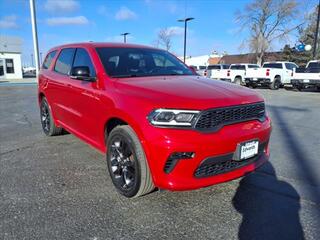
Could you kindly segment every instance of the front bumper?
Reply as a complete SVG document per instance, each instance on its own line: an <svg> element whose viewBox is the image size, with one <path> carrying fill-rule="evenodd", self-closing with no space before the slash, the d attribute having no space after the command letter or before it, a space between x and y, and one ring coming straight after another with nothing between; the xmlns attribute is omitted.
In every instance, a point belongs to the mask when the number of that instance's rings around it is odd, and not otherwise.
<svg viewBox="0 0 320 240"><path fill-rule="evenodd" d="M172 129L151 127L146 135L146 141L143 142L153 179L156 186L163 189L174 190L184 190L195 189L208 186L238 178L256 169L269 159L269 149L268 144L271 131L271 123L268 117L263 123L256 120L225 126L217 132L209 133L203 133L192 130ZM260 144L264 144L258 156L253 159L248 159L241 162L233 167L234 163L230 163L230 159L226 158L228 169L217 174L210 172L206 176L197 174L197 172L204 162L210 158L218 158L222 156L232 155L235 151L238 143L246 142L254 139L258 139ZM179 160L169 172L164 171L170 155L177 152L194 152L193 158Z"/></svg>
<svg viewBox="0 0 320 240"><path fill-rule="evenodd" d="M292 78L291 83L294 87L304 87L313 86L320 87L320 79L293 79Z"/></svg>
<svg viewBox="0 0 320 240"><path fill-rule="evenodd" d="M271 83L271 79L267 78L245 78L245 83L247 84L264 85L269 85Z"/></svg>

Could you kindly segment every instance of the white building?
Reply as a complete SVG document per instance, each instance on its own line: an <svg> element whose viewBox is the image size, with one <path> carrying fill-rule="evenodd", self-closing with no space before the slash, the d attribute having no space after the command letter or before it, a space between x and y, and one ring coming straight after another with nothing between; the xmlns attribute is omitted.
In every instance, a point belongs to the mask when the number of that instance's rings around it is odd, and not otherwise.
<svg viewBox="0 0 320 240"><path fill-rule="evenodd" d="M216 54L213 54L209 55L196 56L192 57L192 56L186 58L186 64L189 66L198 66L196 67L203 66L208 66L209 64L209 60L210 58L214 58L221 57L221 55Z"/></svg>
<svg viewBox="0 0 320 240"><path fill-rule="evenodd" d="M20 38L16 37L0 35L0 79L19 79L23 77L22 75L21 54L21 49L22 41Z"/></svg>

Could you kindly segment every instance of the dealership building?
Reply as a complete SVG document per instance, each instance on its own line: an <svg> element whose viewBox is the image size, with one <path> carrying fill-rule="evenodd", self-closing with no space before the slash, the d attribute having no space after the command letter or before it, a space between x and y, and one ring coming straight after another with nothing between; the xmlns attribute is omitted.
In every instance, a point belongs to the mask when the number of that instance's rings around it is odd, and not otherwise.
<svg viewBox="0 0 320 240"><path fill-rule="evenodd" d="M0 35L0 80L3 79L18 79L22 78L22 71L21 56L22 42L21 38L9 36Z"/></svg>

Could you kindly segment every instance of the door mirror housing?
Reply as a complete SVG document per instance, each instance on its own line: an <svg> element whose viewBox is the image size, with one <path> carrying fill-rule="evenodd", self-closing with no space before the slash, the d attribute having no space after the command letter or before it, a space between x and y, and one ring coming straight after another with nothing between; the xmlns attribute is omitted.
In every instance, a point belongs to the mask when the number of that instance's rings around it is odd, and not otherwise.
<svg viewBox="0 0 320 240"><path fill-rule="evenodd" d="M80 66L76 67L73 67L71 70L70 78L75 79L87 81L95 81L96 79L95 77L91 77L90 75L90 71L89 67L85 66Z"/></svg>

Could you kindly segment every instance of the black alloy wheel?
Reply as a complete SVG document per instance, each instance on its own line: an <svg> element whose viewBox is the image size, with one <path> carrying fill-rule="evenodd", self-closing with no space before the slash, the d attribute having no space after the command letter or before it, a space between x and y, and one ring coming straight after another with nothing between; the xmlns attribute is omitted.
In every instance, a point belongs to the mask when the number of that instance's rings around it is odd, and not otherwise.
<svg viewBox="0 0 320 240"><path fill-rule="evenodd" d="M107 139L107 163L110 176L115 187L119 193L127 197L138 197L146 194L150 192L155 188L153 182L151 174L143 148L137 136L132 128L127 125L122 125L114 128L110 133Z"/></svg>
<svg viewBox="0 0 320 240"><path fill-rule="evenodd" d="M122 194L128 197L134 196L137 191L137 187L139 184L139 171L136 156L132 145L128 139L124 135L120 134L116 134L112 136L109 142L109 147L110 149L108 158L109 170L112 179L115 186L118 190Z"/></svg>

